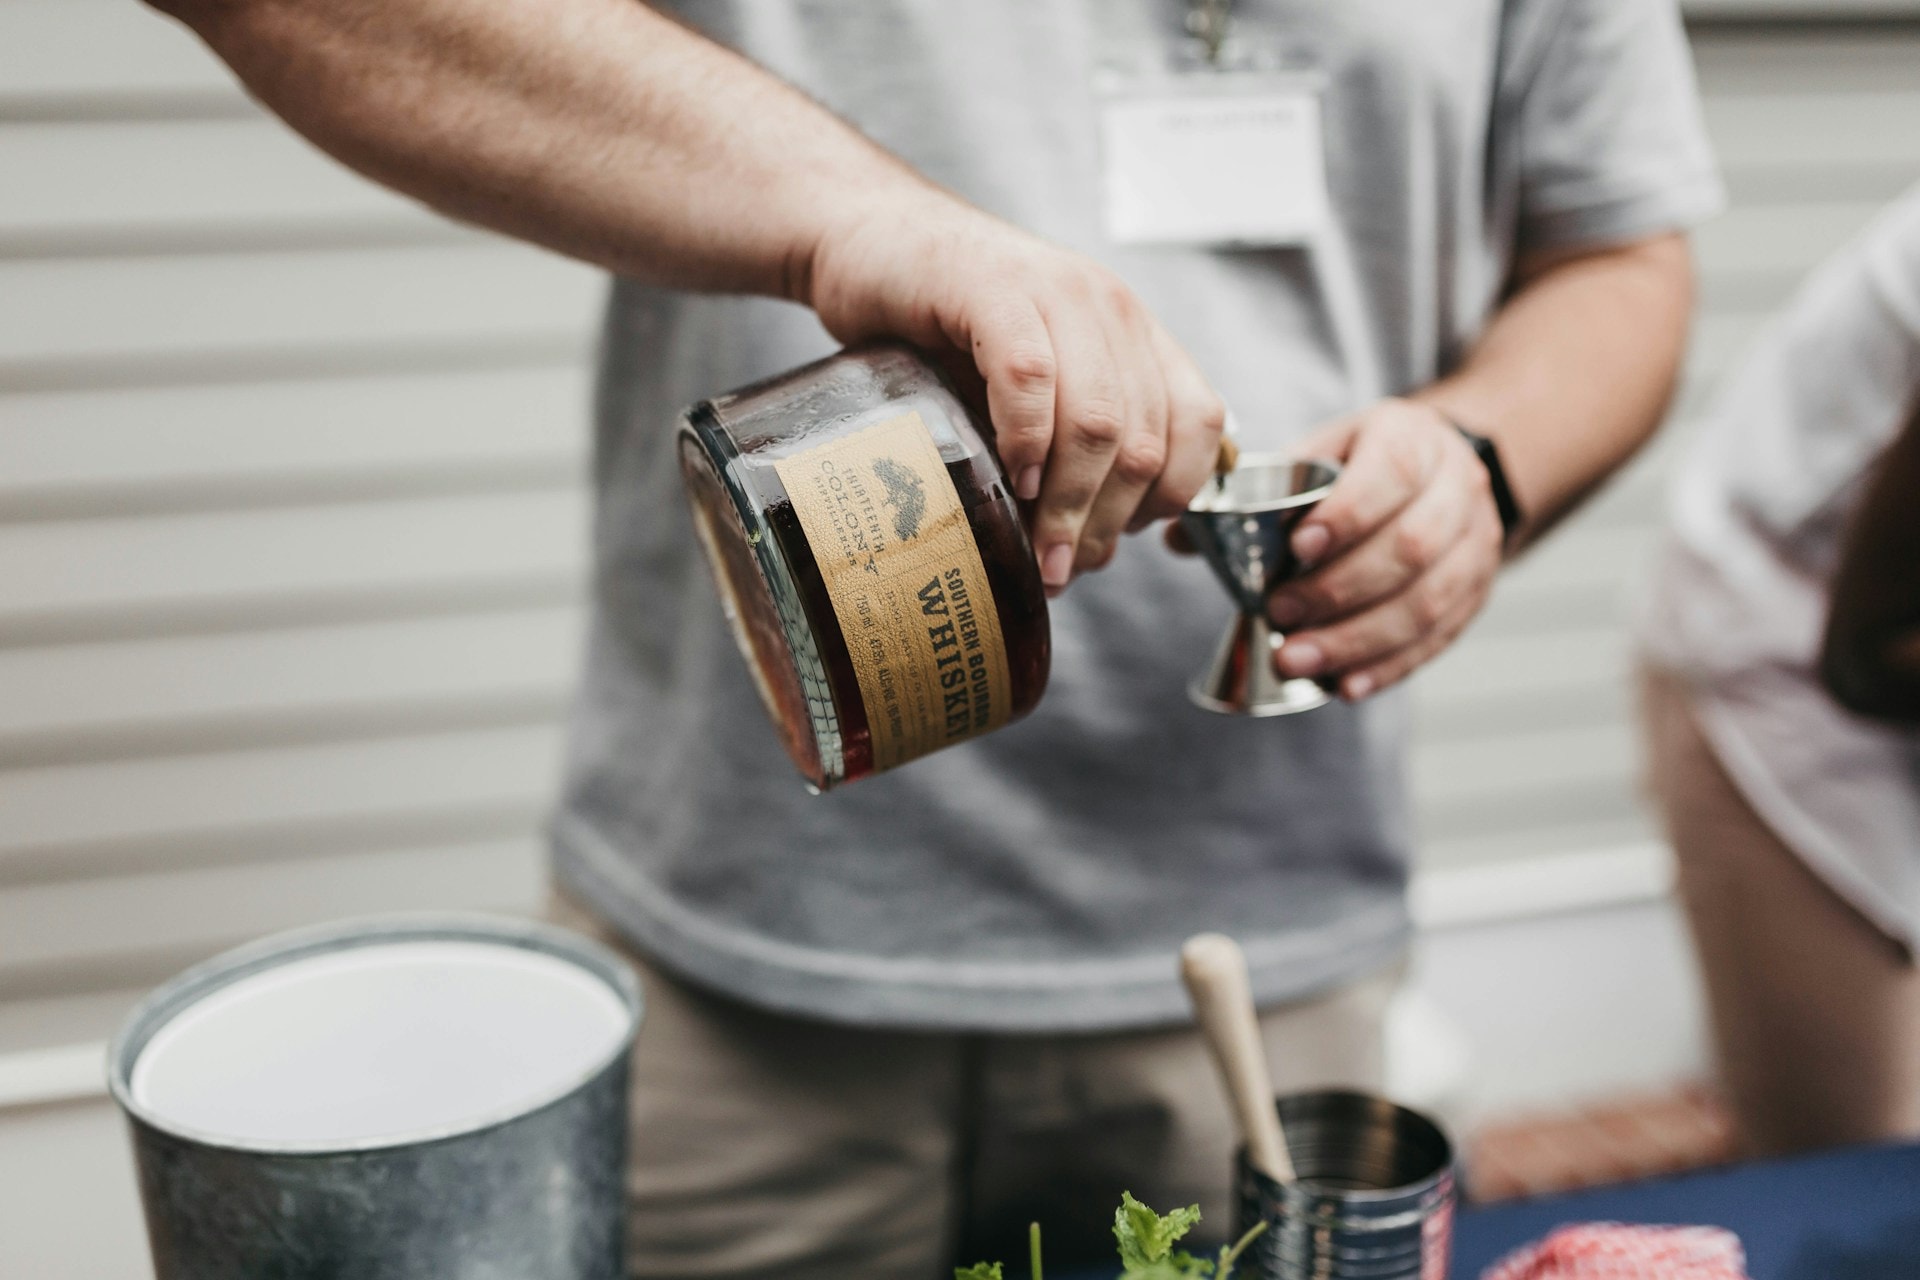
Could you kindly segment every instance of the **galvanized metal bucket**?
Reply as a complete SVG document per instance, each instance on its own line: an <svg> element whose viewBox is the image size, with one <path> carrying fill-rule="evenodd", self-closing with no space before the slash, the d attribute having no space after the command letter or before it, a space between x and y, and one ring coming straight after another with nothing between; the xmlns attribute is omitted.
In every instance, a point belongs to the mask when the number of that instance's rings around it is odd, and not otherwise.
<svg viewBox="0 0 1920 1280"><path fill-rule="evenodd" d="M623 1272L628 1065L642 1003L633 973L607 949L548 925L475 916L408 916L348 922L277 936L207 961L156 990L129 1017L109 1050L110 1086L130 1125L155 1269L159 1280L526 1280L616 1280ZM163 1036L156 1058L211 1019L238 1019L260 1010L249 1041L265 1060L279 1043L290 1060L356 1023L352 992L371 992L389 1019L407 1017L399 992L419 1002L433 1000L432 964L457 952L469 960L464 986L485 994L495 960L524 987L525 1009L543 1008L535 977L565 975L572 1000L601 1001L564 1064L554 1055L513 1077L512 1088L552 1075L536 1096L500 1097L487 1113L459 1115L446 1099L426 1127L391 1125L376 1134L313 1133L290 1121L291 1138L276 1138L273 1119L203 1128L140 1076L166 1067L142 1056ZM326 1028L299 1025L306 1008L275 993L325 963L358 976L337 979ZM485 1099L507 1052L468 1064L474 1074L394 1061L392 1074L447 1078L447 1093ZM389 1062L364 1053L356 1088L375 1094L388 1076ZM263 1067L248 1085L247 1053L236 1053L230 1068L248 1087L281 1078ZM408 1110L407 1097L366 1100L357 1095L350 1106ZM328 1088L324 1079L288 1101L293 1112ZM431 1029L421 1035L458 1054L460 1039ZM524 1042L534 1044L551 1029L530 1015ZM272 1112L275 1084L258 1085L261 1112ZM405 970L380 971L392 956L409 956ZM201 1048L202 1063L216 1062L216 1050Z"/></svg>
<svg viewBox="0 0 1920 1280"><path fill-rule="evenodd" d="M1419 1113L1367 1094L1328 1090L1286 1096L1276 1100L1299 1181L1282 1185L1251 1167L1244 1149L1237 1154L1235 1178L1236 1235L1265 1220L1270 1228L1253 1243L1241 1264L1240 1274L1267 1280L1446 1280L1456 1197L1453 1146L1437 1125Z"/></svg>

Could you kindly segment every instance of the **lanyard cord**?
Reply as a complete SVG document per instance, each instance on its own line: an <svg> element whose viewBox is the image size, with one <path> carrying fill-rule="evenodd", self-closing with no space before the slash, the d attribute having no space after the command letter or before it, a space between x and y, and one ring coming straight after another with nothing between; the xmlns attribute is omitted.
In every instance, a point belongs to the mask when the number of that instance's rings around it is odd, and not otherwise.
<svg viewBox="0 0 1920 1280"><path fill-rule="evenodd" d="M1368 309L1351 244L1336 213L1329 208L1325 224L1308 236L1305 244L1337 352L1345 368L1355 409L1373 402L1388 391L1368 316ZM1187 31L1203 43L1209 63L1218 66L1229 28L1233 0L1187 0Z"/></svg>
<svg viewBox="0 0 1920 1280"><path fill-rule="evenodd" d="M1226 38L1233 0L1188 0L1187 27L1189 33L1199 38L1205 47L1208 61L1217 65Z"/></svg>

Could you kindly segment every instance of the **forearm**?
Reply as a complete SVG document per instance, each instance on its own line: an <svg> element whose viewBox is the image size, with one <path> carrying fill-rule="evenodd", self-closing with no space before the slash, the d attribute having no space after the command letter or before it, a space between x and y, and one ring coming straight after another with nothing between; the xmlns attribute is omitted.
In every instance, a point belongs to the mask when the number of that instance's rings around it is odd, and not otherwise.
<svg viewBox="0 0 1920 1280"><path fill-rule="evenodd" d="M930 186L829 113L748 61L628 0L162 0L153 1L192 26L265 104L338 159L453 216L531 240L624 274L672 286L807 298L812 253L856 191L869 207L888 198L938 198Z"/></svg>
<svg viewBox="0 0 1920 1280"><path fill-rule="evenodd" d="M1920 492L1920 404L1916 404L1901 434L1876 465L1851 522L1831 591L1832 602L1821 658L1821 679L1842 704L1862 714L1911 723L1920 722L1920 517L1916 517L1915 494Z"/></svg>
<svg viewBox="0 0 1920 1280"><path fill-rule="evenodd" d="M1458 371L1412 397L1432 404L1460 423L1495 440L1525 517L1514 546L1539 536L1633 453L1656 428L1672 396L1684 350L1693 286L1690 250L1684 236L1675 233L1620 248L1523 264L1519 284Z"/></svg>
<svg viewBox="0 0 1920 1280"><path fill-rule="evenodd" d="M1182 511L1212 469L1224 409L1193 361L1112 271L989 216L919 176L830 113L745 60L631 0L150 0L191 24L264 103L316 143L369 176L459 216L662 286L772 295L805 304L840 342L888 338L917 343L955 374L979 376L1000 457L1029 512L1030 533L1048 588L1063 589L1074 573L1104 565L1123 529Z"/></svg>

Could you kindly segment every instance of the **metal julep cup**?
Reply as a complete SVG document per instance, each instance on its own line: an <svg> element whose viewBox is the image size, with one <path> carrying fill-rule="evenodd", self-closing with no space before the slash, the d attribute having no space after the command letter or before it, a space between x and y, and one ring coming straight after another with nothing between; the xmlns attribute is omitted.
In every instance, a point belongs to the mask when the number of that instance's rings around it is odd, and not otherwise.
<svg viewBox="0 0 1920 1280"><path fill-rule="evenodd" d="M1299 1181L1284 1185L1251 1167L1244 1147L1235 1156L1235 1236L1264 1220L1269 1228L1249 1246L1238 1273L1263 1280L1446 1280L1456 1198L1453 1146L1437 1124L1418 1113L1372 1095L1327 1089L1285 1096L1276 1100Z"/></svg>
<svg viewBox="0 0 1920 1280"><path fill-rule="evenodd" d="M161 1280L616 1280L623 1275L628 1066L642 1005L633 973L607 949L549 925L478 916L403 916L322 926L269 938L204 962L157 989L128 1017L108 1052L110 1086L129 1123L155 1271Z"/></svg>
<svg viewBox="0 0 1920 1280"><path fill-rule="evenodd" d="M1290 547L1291 534L1302 518L1329 492L1340 473L1339 463L1323 459L1298 459L1277 455L1242 455L1235 467L1201 490L1181 518L1182 531L1214 571L1236 608L1209 664L1188 688L1195 705L1218 713L1262 717L1296 713L1326 704L1331 696L1313 679L1284 679L1275 672L1272 659L1284 640L1266 619L1266 601L1273 588L1298 574L1301 567Z"/></svg>

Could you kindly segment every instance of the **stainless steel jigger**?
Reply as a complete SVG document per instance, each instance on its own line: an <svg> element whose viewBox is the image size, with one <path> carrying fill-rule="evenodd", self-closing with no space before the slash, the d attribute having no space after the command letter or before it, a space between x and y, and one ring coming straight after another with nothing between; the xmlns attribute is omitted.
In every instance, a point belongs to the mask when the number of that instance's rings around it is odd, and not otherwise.
<svg viewBox="0 0 1920 1280"><path fill-rule="evenodd" d="M1267 622L1265 603L1272 588L1296 575L1299 567L1288 542L1301 518L1326 495L1341 471L1338 464L1325 459L1297 459L1274 455L1244 455L1235 468L1208 484L1180 519L1184 532L1224 585L1238 607L1207 669L1188 689L1194 704L1218 713L1266 717L1309 710L1329 702L1329 694L1310 678L1283 679L1274 671L1273 656L1284 640Z"/></svg>

